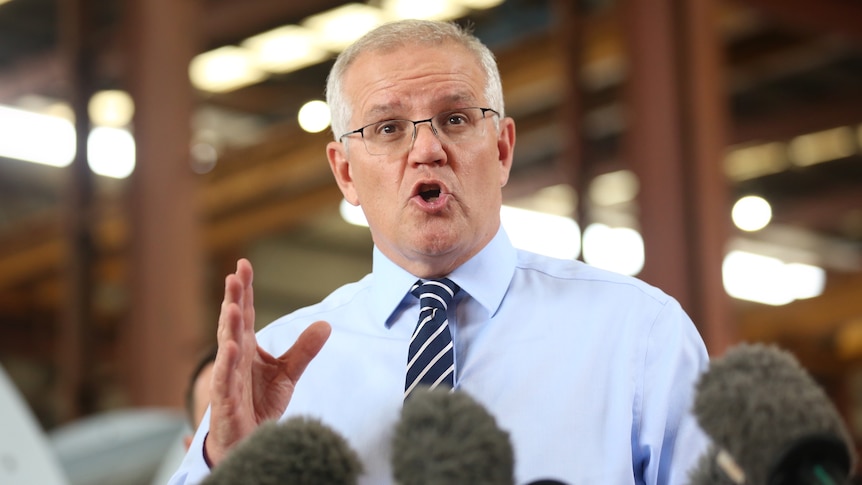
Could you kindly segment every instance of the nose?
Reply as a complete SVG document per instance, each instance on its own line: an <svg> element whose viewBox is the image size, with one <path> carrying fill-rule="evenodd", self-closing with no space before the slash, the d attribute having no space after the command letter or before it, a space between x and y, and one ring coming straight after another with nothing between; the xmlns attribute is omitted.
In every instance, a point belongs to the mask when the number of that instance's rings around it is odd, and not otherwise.
<svg viewBox="0 0 862 485"><path fill-rule="evenodd" d="M415 144L417 139L420 135L421 132L420 127L426 123L431 133L435 138L439 138L438 133L436 129L433 124L431 119L427 119L429 120L415 121L413 127L414 129L412 143Z"/></svg>
<svg viewBox="0 0 862 485"><path fill-rule="evenodd" d="M426 163L437 162L445 159L445 153L440 140L435 129L430 120L424 120L414 124L414 132L412 142L409 153L409 159L415 163ZM420 129L427 124L428 130Z"/></svg>

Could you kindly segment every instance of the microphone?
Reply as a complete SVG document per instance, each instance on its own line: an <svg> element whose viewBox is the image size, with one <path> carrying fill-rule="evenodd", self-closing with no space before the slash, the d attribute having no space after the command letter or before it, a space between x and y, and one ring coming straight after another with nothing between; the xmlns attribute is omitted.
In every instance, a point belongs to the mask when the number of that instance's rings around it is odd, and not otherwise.
<svg viewBox="0 0 862 485"><path fill-rule="evenodd" d="M697 464L689 473L689 485L734 485L740 483L731 478L731 475L740 480L740 475L736 473L739 467L734 462L730 463L726 462L726 452L723 453L712 444L700 458Z"/></svg>
<svg viewBox="0 0 862 485"><path fill-rule="evenodd" d="M202 483L202 485L297 485L302 484L355 485L362 470L362 465L357 455L341 435L317 419L302 417L295 417L282 422L271 421L263 423L250 435L236 446Z"/></svg>
<svg viewBox="0 0 862 485"><path fill-rule="evenodd" d="M416 388L404 404L400 420L394 431L392 461L393 472L396 483L400 485L514 485L514 465L513 450L508 433L499 428L494 417L470 396L464 392L445 389L430 390Z"/></svg>
<svg viewBox="0 0 862 485"><path fill-rule="evenodd" d="M819 485L848 483L854 459L852 442L840 416L824 392L791 354L776 347L759 344L741 344L727 351L723 357L715 359L697 383L694 407L694 413L701 427L715 442L692 475L703 483L720 484L724 483L778 485ZM716 467L722 471L722 478L717 478Z"/></svg>

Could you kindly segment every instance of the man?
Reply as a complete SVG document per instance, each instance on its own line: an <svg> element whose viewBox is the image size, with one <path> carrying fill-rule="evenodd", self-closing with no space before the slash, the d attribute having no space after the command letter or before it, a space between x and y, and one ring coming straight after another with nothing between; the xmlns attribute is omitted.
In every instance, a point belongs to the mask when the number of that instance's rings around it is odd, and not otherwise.
<svg viewBox="0 0 862 485"><path fill-rule="evenodd" d="M364 209L374 243L372 274L336 290L320 303L282 317L255 335L251 264L240 259L236 272L227 277L218 330L219 352L215 363L209 425L203 424L172 484L196 483L264 420L299 415L315 416L344 435L364 463L363 485L392 484L389 456L391 434L405 397L408 351L421 306L411 290L415 283L445 277L452 300L445 311L453 345L440 353L454 354L454 371L440 376L481 402L510 435L514 447L517 484L548 477L572 484L684 484L688 470L705 447L705 439L689 412L694 382L708 361L704 345L694 326L674 299L637 280L592 268L580 262L552 259L514 249L500 225L501 189L507 182L513 159L515 128L512 118L505 117L499 75L492 53L477 40L450 23L403 21L379 27L338 56L326 87L336 140L327 145L327 155L335 178L346 200Z"/></svg>

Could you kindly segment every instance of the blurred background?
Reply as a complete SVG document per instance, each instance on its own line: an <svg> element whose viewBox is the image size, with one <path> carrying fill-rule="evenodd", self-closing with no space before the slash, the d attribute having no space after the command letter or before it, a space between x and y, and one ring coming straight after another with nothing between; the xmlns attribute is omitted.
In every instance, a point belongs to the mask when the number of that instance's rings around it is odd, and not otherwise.
<svg viewBox="0 0 862 485"><path fill-rule="evenodd" d="M504 191L504 223L516 245L565 258L574 258L644 279L678 298L700 329L712 356L741 341L776 343L792 352L832 397L858 443L862 440L862 4L856 0L372 0L354 3L325 0L0 0L0 363L20 401L73 483L148 483L184 425L181 409L189 375L199 355L213 343L224 278L241 256L254 263L258 326L321 297L370 271L371 242L367 229L343 203L326 162L324 147L330 138L323 86L334 56L349 42L382 21L404 17L448 19L470 24L498 57L509 115L517 122L517 139L512 179ZM15 471L13 451L0 449L0 470Z"/></svg>

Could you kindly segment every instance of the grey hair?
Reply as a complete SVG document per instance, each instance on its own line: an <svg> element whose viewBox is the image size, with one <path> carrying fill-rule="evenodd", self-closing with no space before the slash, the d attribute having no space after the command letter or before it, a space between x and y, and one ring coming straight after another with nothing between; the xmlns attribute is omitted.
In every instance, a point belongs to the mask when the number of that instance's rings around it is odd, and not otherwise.
<svg viewBox="0 0 862 485"><path fill-rule="evenodd" d="M409 19L387 23L369 32L339 54L328 76L326 90L326 98L331 114L331 129L336 140L348 130L347 126L352 114L352 107L344 92L343 79L349 67L361 53L389 51L406 46L436 46L448 42L454 42L468 49L478 59L486 78L484 94L489 107L500 113L500 118L504 117L504 104L501 79L495 57L488 47L484 44L467 29L452 22L445 22Z"/></svg>

